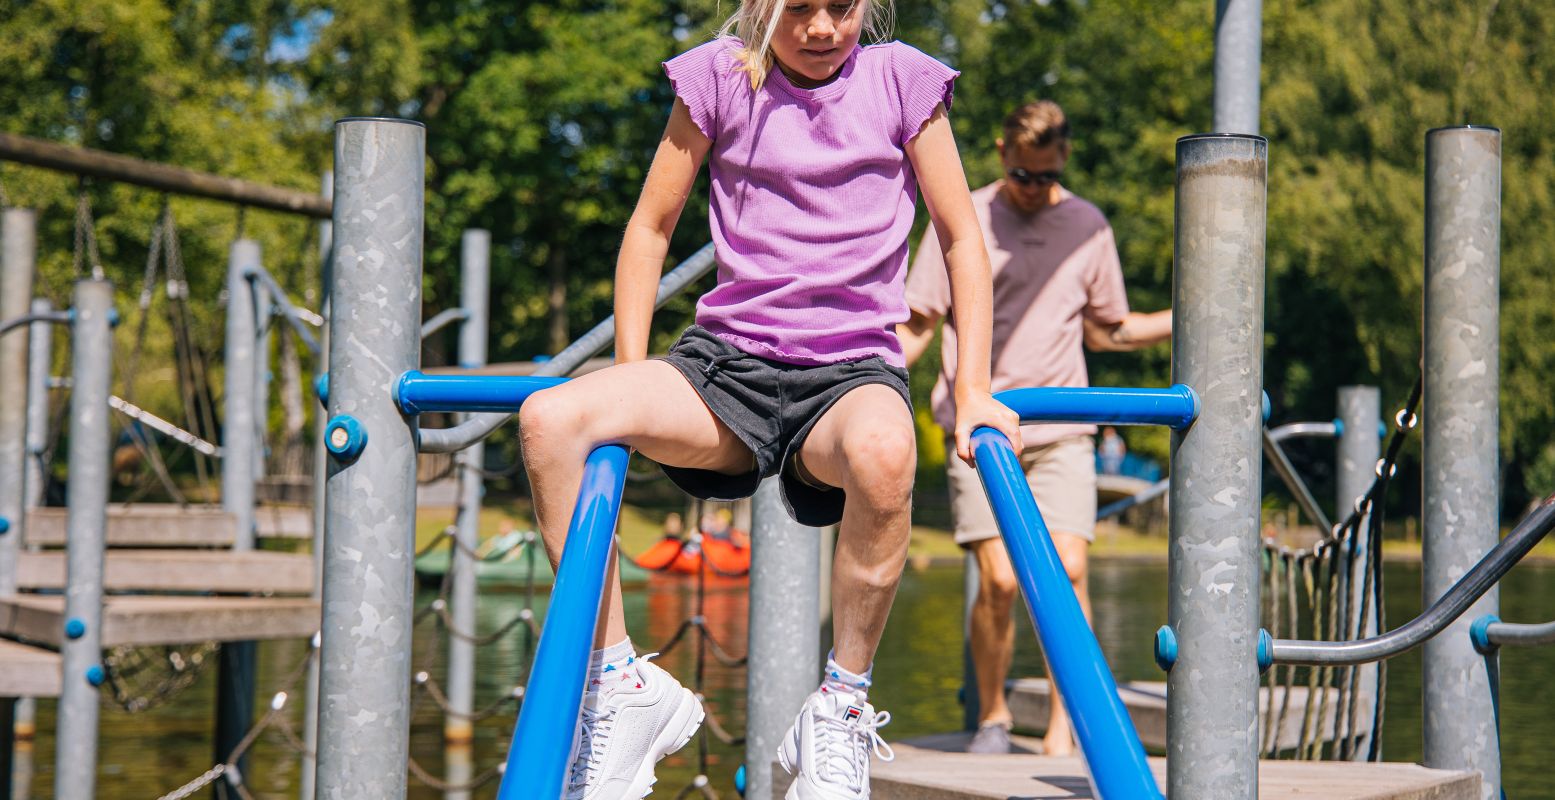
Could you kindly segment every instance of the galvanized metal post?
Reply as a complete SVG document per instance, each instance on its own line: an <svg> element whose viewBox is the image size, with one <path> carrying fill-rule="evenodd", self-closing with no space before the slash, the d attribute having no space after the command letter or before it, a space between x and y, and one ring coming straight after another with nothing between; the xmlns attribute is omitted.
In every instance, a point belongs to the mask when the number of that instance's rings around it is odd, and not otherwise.
<svg viewBox="0 0 1555 800"><path fill-rule="evenodd" d="M275 304L268 285L253 280L250 285L254 300L255 318L254 369L254 414L253 447L254 465L253 478L256 485L256 504L258 483L266 474L268 421L271 383L271 349Z"/></svg>
<svg viewBox="0 0 1555 800"><path fill-rule="evenodd" d="M1498 434L1499 368L1499 251L1501 135L1495 128L1463 126L1432 130L1426 134L1426 182L1424 340L1424 500L1423 601L1433 602L1500 540ZM1474 619L1499 612L1499 591L1493 587L1449 628L1424 645L1424 760L1427 767L1480 771L1482 799L1500 798L1499 743L1485 660L1472 648L1469 630Z"/></svg>
<svg viewBox="0 0 1555 800"><path fill-rule="evenodd" d="M457 516L456 545L451 549L450 566L452 573L450 608L453 630L449 632L448 691L449 709L444 728L445 741L450 744L469 743L473 737L475 643L463 637L473 633L476 627L477 586L476 561L470 555L479 544L479 518L483 493L484 443L482 439L455 457L459 460L458 484L460 493ZM462 271L461 306L468 314L460 330L458 357L461 368L485 366L487 353L490 234L487 230L471 229L463 232L461 254Z"/></svg>
<svg viewBox="0 0 1555 800"><path fill-rule="evenodd" d="M67 575L65 611L65 638L62 644L62 684L56 729L57 759L54 796L60 800L91 800L95 795L98 732L99 686L105 677L100 661L106 514L109 488L110 442L108 399L111 385L112 345L109 316L113 308L113 286L105 280L83 280L76 284L72 338L72 386L68 458Z"/></svg>
<svg viewBox="0 0 1555 800"><path fill-rule="evenodd" d="M23 324L0 337L0 474L14 476L8 480L0 480L0 595L15 593L17 585L17 570L24 524L24 491L22 481L16 478L24 474L25 453L29 326ZM9 208L0 211L0 321L26 316L29 312L35 272L36 236L36 217L32 210Z"/></svg>
<svg viewBox="0 0 1555 800"><path fill-rule="evenodd" d="M313 529L314 583L312 595L317 601L322 595L325 534L325 484L328 467L328 453L324 437L326 421L322 405L313 405L315 412L315 448L313 482ZM305 751L300 757L300 800L315 800L316 758L318 725L320 656L316 651L308 669L303 723ZM321 331L320 350L315 359L315 376L326 376L328 372L329 335L331 311L330 293L332 268L333 226L330 219L319 222L319 245L321 266L320 313L326 322ZM333 172L326 171L322 177L321 195L333 199ZM318 640L316 636L312 644L316 649Z"/></svg>
<svg viewBox="0 0 1555 800"><path fill-rule="evenodd" d="M226 338L224 352L224 399L222 481L222 509L236 518L234 550L246 551L254 548L256 431L255 386L257 351L256 296L253 285L245 276L245 271L261 267L261 250L257 241L242 238L231 245L226 285L227 295Z"/></svg>
<svg viewBox="0 0 1555 800"><path fill-rule="evenodd" d="M1357 500L1367 492L1376 476L1375 471L1380 454L1380 390L1373 386L1343 386L1337 391L1341 430L1338 449L1336 518L1343 520L1355 508ZM1351 617L1357 618L1363 605L1367 608L1366 623L1355 631L1356 638L1366 638L1378 634L1378 611L1375 604L1362 599L1367 592L1365 563L1368 547L1366 520L1363 516L1356 534L1355 557L1348 574ZM1351 727L1357 733L1351 760L1366 760L1375 723L1375 706L1371 701L1357 701ZM1362 698L1376 698L1378 687L1378 665L1366 664L1356 667L1355 691Z"/></svg>
<svg viewBox="0 0 1555 800"><path fill-rule="evenodd" d="M257 394L258 344L258 287L245 276L248 270L261 268L261 251L258 242L241 238L230 247L227 281L226 340L224 350L224 386L223 451L221 485L223 510L235 518L234 551L250 551L255 545L256 466L259 462ZM222 642L218 654L217 706L215 724L214 759L223 763L246 735L252 723L257 644L252 641Z"/></svg>
<svg viewBox="0 0 1555 800"><path fill-rule="evenodd" d="M1267 141L1251 135L1196 135L1178 139L1173 304L1173 382L1188 385L1201 399L1197 422L1172 436L1168 617L1180 653L1168 676L1168 796L1192 798L1254 798L1257 793L1257 739L1259 551Z"/></svg>
<svg viewBox="0 0 1555 800"><path fill-rule="evenodd" d="M404 372L418 367L424 213L425 127L403 120L350 118L336 123L334 221L328 436L333 456L327 486L327 522L324 573L317 797L321 800L405 797L409 741L416 443L415 419L402 416L393 399L393 386Z"/></svg>
<svg viewBox="0 0 1555 800"><path fill-rule="evenodd" d="M43 457L48 446L50 418L50 382L53 360L53 324L48 322L35 322L31 327L28 362L25 452L26 465L23 475L24 511L21 530L11 533L22 541L17 545L29 550L40 549L36 546L25 543L26 511L42 506L45 502L46 480ZM20 698L17 703L15 713L15 731L18 737L31 738L36 732L36 712L37 702L35 698ZM35 315L48 314L54 310L47 298L34 298L30 311ZM30 755L24 759L18 758L18 766L26 765L30 767Z"/></svg>
<svg viewBox="0 0 1555 800"><path fill-rule="evenodd" d="M819 530L794 522L782 502L778 479L770 478L762 482L753 499L752 557L750 578L746 768L746 797L767 798L772 796L772 766L780 742L807 697L817 688L822 664L819 628L819 600L820 548L816 545Z"/></svg>
<svg viewBox="0 0 1555 800"><path fill-rule="evenodd" d="M1216 0L1216 17L1214 67L1214 128L1215 132L1250 134L1259 134L1261 47L1261 0Z"/></svg>
<svg viewBox="0 0 1555 800"><path fill-rule="evenodd" d="M981 721L980 690L973 658L971 637L973 608L980 589L980 570L975 554L969 552L964 555L963 664L962 702L963 706L963 728L968 731L977 731Z"/></svg>

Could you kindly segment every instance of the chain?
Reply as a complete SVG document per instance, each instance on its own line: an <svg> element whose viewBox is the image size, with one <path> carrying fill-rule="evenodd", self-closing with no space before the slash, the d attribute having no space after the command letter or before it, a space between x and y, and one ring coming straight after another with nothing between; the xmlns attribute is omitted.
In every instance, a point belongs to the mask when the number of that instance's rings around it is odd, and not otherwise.
<svg viewBox="0 0 1555 800"><path fill-rule="evenodd" d="M91 269L91 277L95 280L100 280L104 277L86 180L83 176L79 182L77 209L75 225L75 249L73 255L73 277L79 281L83 272L83 258L88 256Z"/></svg>

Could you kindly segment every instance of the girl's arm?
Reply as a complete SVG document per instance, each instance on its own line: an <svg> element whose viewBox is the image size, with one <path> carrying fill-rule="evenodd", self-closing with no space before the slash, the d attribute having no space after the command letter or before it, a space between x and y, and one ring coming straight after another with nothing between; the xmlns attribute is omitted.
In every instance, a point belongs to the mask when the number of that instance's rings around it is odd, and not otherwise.
<svg viewBox="0 0 1555 800"><path fill-rule="evenodd" d="M944 255L951 291L951 307L956 321L958 366L954 390L957 414L955 435L958 455L969 463L973 462L969 435L978 426L991 426L1007 435L1018 453L1022 448L1017 415L993 399L990 392L990 370L992 327L992 288L991 269L958 152L943 103L905 147L914 170Z"/></svg>
<svg viewBox="0 0 1555 800"><path fill-rule="evenodd" d="M694 123L684 102L677 98L636 206L626 228L616 267L614 305L616 332L616 362L622 363L646 359L650 326L658 284L662 274L671 236L711 142Z"/></svg>

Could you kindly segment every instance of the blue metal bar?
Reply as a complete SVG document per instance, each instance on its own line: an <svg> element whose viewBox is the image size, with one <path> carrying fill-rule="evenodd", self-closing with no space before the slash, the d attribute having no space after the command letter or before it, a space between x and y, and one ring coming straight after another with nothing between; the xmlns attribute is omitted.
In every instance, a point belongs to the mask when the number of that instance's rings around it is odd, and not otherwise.
<svg viewBox="0 0 1555 800"><path fill-rule="evenodd" d="M577 504L568 532L541 635L497 799L559 798L565 785L573 741L588 672L588 661L593 643L626 474L628 451L618 444L598 447L588 457Z"/></svg>
<svg viewBox="0 0 1555 800"><path fill-rule="evenodd" d="M428 412L490 412L515 413L531 394L569 380L564 377L467 375L426 375L413 369L402 376L396 386L396 402L405 414L412 415Z"/></svg>
<svg viewBox="0 0 1555 800"><path fill-rule="evenodd" d="M996 393L995 398L1019 414L1024 423L1058 422L1123 425L1163 425L1180 430L1192 424L1198 413L1198 399L1190 388L1180 383L1166 389L1053 387L1012 389Z"/></svg>
<svg viewBox="0 0 1555 800"><path fill-rule="evenodd" d="M1100 800L1163 797L1150 770L1143 749L1097 641L1086 620L1008 438L993 429L982 427L973 432L973 449L980 476L991 503L1054 680L1061 692Z"/></svg>

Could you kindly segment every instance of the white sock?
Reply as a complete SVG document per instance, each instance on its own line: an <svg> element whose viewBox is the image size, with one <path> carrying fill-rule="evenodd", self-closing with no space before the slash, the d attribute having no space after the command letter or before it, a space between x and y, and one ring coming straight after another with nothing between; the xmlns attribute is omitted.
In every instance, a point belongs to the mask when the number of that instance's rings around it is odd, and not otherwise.
<svg viewBox="0 0 1555 800"><path fill-rule="evenodd" d="M862 674L852 672L842 667L835 659L835 651L829 653L821 688L822 692L842 692L856 695L862 698L867 698L868 691L872 683L872 666Z"/></svg>
<svg viewBox="0 0 1555 800"><path fill-rule="evenodd" d="M589 667L589 681L586 691L609 693L627 682L639 688L641 684L636 664L637 656L629 637L617 643L592 652Z"/></svg>

